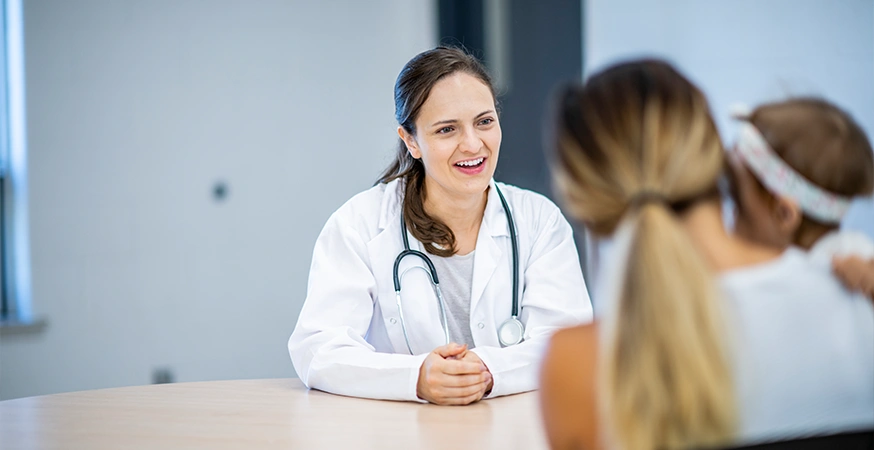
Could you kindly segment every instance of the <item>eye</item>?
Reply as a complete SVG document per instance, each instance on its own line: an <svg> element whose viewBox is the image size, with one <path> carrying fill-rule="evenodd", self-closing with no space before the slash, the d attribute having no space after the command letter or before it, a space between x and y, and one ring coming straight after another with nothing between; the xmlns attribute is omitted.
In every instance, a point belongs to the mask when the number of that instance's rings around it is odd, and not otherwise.
<svg viewBox="0 0 874 450"><path fill-rule="evenodd" d="M447 126L442 128L437 131L438 134L444 134L449 133L453 131L453 127L451 127Z"/></svg>
<svg viewBox="0 0 874 450"><path fill-rule="evenodd" d="M489 125L495 122L493 118L485 118L481 120L480 120L479 124L482 125Z"/></svg>

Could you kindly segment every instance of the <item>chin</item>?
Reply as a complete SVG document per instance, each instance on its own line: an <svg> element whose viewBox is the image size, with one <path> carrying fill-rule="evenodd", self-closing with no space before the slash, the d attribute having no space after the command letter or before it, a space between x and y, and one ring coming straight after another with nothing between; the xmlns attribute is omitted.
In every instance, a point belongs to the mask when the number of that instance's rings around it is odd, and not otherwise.
<svg viewBox="0 0 874 450"><path fill-rule="evenodd" d="M472 184L477 192L481 191L485 191L489 186L492 176L490 175L481 174L481 178L477 178L475 182Z"/></svg>
<svg viewBox="0 0 874 450"><path fill-rule="evenodd" d="M461 184L458 188L458 192L467 195L473 196L484 193L488 189L489 185L489 178L483 178L482 180L470 181L466 183Z"/></svg>

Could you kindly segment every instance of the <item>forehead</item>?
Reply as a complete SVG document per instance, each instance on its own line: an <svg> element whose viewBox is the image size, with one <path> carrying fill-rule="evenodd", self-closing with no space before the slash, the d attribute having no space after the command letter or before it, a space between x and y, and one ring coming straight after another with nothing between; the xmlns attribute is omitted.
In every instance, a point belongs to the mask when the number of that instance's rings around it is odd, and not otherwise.
<svg viewBox="0 0 874 450"><path fill-rule="evenodd" d="M440 120L463 119L476 116L485 111L494 109L494 99L490 89L481 79L466 73L460 72L445 77L437 82L432 88L427 99L423 104L419 115L420 119L430 120L431 119Z"/></svg>

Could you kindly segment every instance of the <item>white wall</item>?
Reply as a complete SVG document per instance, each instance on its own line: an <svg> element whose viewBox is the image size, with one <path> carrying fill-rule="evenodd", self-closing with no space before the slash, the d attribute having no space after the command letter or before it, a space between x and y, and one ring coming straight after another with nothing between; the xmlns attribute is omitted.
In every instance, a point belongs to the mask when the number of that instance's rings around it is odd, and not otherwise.
<svg viewBox="0 0 874 450"><path fill-rule="evenodd" d="M34 314L50 321L43 333L5 336L0 347L0 398L149 383L154 367L170 367L179 381L294 376L285 346L303 302L313 242L330 213L356 192L368 188L391 157L395 141L392 90L397 73L410 57L435 44L435 8L431 0L327 0L149 0L28 0L24 5ZM229 183L229 197L222 203L211 199L212 185L220 179Z"/></svg>
<svg viewBox="0 0 874 450"><path fill-rule="evenodd" d="M793 95L817 95L827 98L849 111L874 141L874 0L586 0L584 18L584 57L586 74L618 60L645 55L663 57L673 62L706 92L726 142L733 141L734 128L729 119L729 109L734 103L742 102L752 106L766 101L783 99ZM844 223L847 227L863 230L874 238L874 199L857 201Z"/></svg>

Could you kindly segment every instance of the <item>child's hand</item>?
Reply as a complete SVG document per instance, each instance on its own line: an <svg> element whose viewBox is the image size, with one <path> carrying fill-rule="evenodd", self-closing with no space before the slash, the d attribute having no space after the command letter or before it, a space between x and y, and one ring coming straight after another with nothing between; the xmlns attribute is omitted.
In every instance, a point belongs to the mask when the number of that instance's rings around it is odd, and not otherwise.
<svg viewBox="0 0 874 450"><path fill-rule="evenodd" d="M864 293L870 299L874 300L874 259L869 260L865 260L856 256L849 256L847 257L834 257L832 260L832 266L835 273L848 289Z"/></svg>

